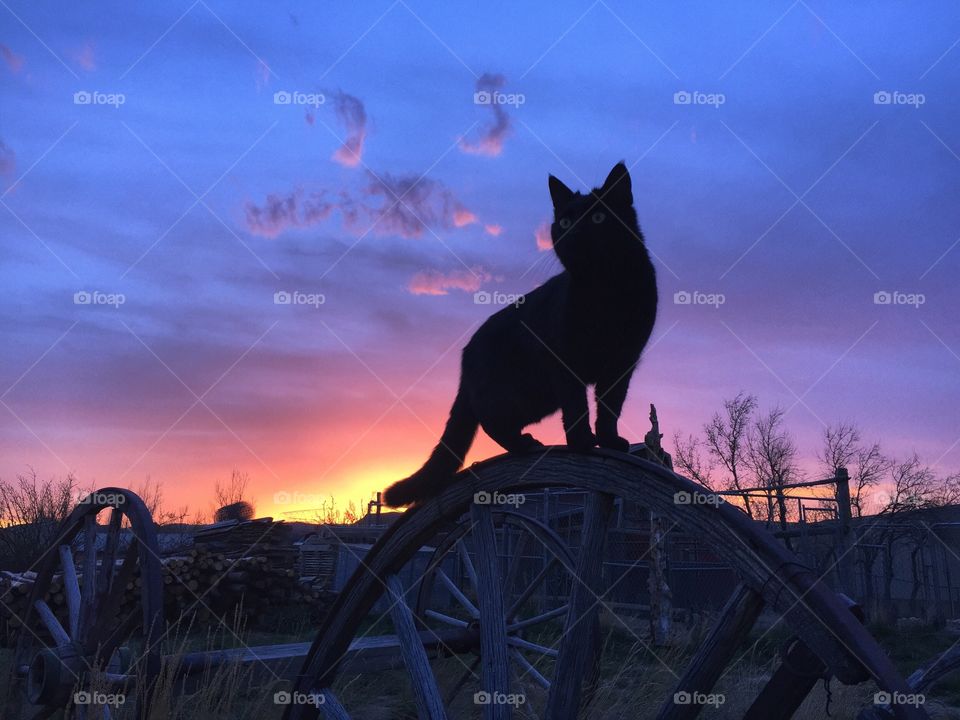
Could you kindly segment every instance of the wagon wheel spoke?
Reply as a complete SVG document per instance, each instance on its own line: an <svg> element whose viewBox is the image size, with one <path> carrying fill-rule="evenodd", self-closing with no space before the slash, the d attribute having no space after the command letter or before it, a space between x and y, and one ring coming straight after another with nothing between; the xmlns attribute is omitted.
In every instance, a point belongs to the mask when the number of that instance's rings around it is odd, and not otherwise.
<svg viewBox="0 0 960 720"><path fill-rule="evenodd" d="M476 597L478 584L476 570L468 551L464 540L466 535L456 543L458 553L471 587L474 593L474 597Z"/></svg>
<svg viewBox="0 0 960 720"><path fill-rule="evenodd" d="M419 715L422 720L446 720L447 716L440 695L438 686L421 639L416 627L413 616L404 596L404 591L400 580L395 574L389 576L386 582L391 602L390 614L400 643L400 650L412 684Z"/></svg>
<svg viewBox="0 0 960 720"><path fill-rule="evenodd" d="M78 637L81 605L80 590L70 544L63 544L58 547L62 570L62 576L63 588L67 604L69 623L69 633L72 638Z"/></svg>
<svg viewBox="0 0 960 720"><path fill-rule="evenodd" d="M64 629L47 603L42 599L36 601L34 605L35 609L44 625L54 640L56 646L68 646L71 642L71 638Z"/></svg>
<svg viewBox="0 0 960 720"><path fill-rule="evenodd" d="M507 621L509 622L515 618L517 614L532 595L543 582L554 567L560 561L554 556L548 560L546 564L513 603L507 613Z"/></svg>
<svg viewBox="0 0 960 720"><path fill-rule="evenodd" d="M95 618L96 602L97 548L96 549L97 515L94 511L84 518L83 580L80 610L80 632L78 640L85 641L89 639L90 633L90 626Z"/></svg>
<svg viewBox="0 0 960 720"><path fill-rule="evenodd" d="M608 524L614 500L612 495L593 492L588 495L584 510L582 540L577 565L576 580L571 590L569 602L570 606L557 658L554 679L549 692L546 715L553 720L572 720L577 717L581 698L581 687L588 666L595 658L597 647L595 620L598 610L596 597L599 593L602 565L596 560L603 557Z"/></svg>
<svg viewBox="0 0 960 720"><path fill-rule="evenodd" d="M110 637L116 637L118 643L124 638L120 636L119 630L121 626L126 626L129 615L123 622L118 624L116 616L119 610L127 583L133 579L139 556L139 548L135 540L128 545L119 570L115 574L110 584L113 590L100 605L98 615L92 634L94 638L101 637L110 631ZM136 612L131 613L135 618Z"/></svg>
<svg viewBox="0 0 960 720"><path fill-rule="evenodd" d="M474 523L473 530L476 545L477 563L478 598L480 606L481 688L494 698L509 693L507 633L504 604L500 580L494 525L489 506L473 504L471 508L471 517ZM492 702L483 706L484 720L507 720L511 715L511 707L505 703Z"/></svg>
<svg viewBox="0 0 960 720"><path fill-rule="evenodd" d="M543 675L539 671L534 665L527 660L519 650L515 648L510 648L510 655L514 660L523 670L523 675L529 675L544 689L549 690L551 684L549 680Z"/></svg>
<svg viewBox="0 0 960 720"><path fill-rule="evenodd" d="M556 658L560 654L557 649L549 647L514 636L508 636L507 641L509 645L520 648L547 656Z"/></svg>
<svg viewBox="0 0 960 720"><path fill-rule="evenodd" d="M536 625L544 623L556 618L564 616L569 611L569 604L566 603L553 609L508 625L508 632L514 632Z"/></svg>
<svg viewBox="0 0 960 720"><path fill-rule="evenodd" d="M665 699L657 716L657 720L688 720L697 716L702 707L699 703L678 703L674 700L679 694L710 693L718 679L750 632L764 605L762 597L753 589L741 584L734 590L710 632L695 653L671 694Z"/></svg>
<svg viewBox="0 0 960 720"><path fill-rule="evenodd" d="M437 567L436 575L441 581L450 593L473 618L480 618L480 611L463 593L453 580L441 569Z"/></svg>
<svg viewBox="0 0 960 720"><path fill-rule="evenodd" d="M433 610L429 609L424 612L425 616L446 624L457 627L465 628L469 627L469 623L467 621L444 614Z"/></svg>
<svg viewBox="0 0 960 720"><path fill-rule="evenodd" d="M119 547L120 532L123 515L119 509L112 507L109 521L106 541L101 560L101 566L97 582L98 606L101 599L111 591L116 558Z"/></svg>

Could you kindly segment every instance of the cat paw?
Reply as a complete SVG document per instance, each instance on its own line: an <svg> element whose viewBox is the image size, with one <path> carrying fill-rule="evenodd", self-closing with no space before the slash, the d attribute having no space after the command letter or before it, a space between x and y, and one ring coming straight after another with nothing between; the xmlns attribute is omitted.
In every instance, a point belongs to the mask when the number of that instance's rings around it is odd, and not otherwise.
<svg viewBox="0 0 960 720"><path fill-rule="evenodd" d="M617 435L612 435L608 436L602 435L598 435L598 444L600 447L607 448L624 452L628 452L630 447L630 442L626 439Z"/></svg>
<svg viewBox="0 0 960 720"><path fill-rule="evenodd" d="M588 430L567 434L567 446L578 451L585 451L594 448L597 443L595 435Z"/></svg>

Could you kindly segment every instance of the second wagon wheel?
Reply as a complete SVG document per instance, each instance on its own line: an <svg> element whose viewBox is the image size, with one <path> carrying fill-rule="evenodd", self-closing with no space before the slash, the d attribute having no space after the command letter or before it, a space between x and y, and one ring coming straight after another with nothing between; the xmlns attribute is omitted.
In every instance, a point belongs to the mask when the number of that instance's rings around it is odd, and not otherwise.
<svg viewBox="0 0 960 720"><path fill-rule="evenodd" d="M16 650L14 672L21 691L21 704L38 720L68 707L76 718L110 718L128 693L137 692L137 718L143 715L161 664L159 640L163 631L163 603L160 558L155 527L148 509L137 495L122 488L103 488L88 495L59 527L54 545L46 550L35 581ZM143 643L134 650L120 647L135 631ZM51 604L52 596L63 594L63 604ZM102 513L108 515L105 528L97 522Z"/></svg>
<svg viewBox="0 0 960 720"><path fill-rule="evenodd" d="M405 513L380 537L341 591L323 623L297 679L295 691L312 702L288 705L285 720L323 717L344 720L352 717L333 689L355 638L363 637L362 625L379 598L387 599L420 719L435 720L481 717L485 720L503 720L524 714L523 708L508 702L483 702L492 697L508 698L516 692L510 669L506 599L498 575L495 526L490 506L472 503L476 493L530 493L545 487L566 487L587 492L576 572L549 690L544 720L570 720L591 715L580 711L592 656L590 612L595 604L609 513L616 496L651 510L705 541L739 576L740 582L712 630L685 667L675 667L677 681L657 707L636 707L634 716L671 720L694 718L704 706L683 699L710 692L725 668L736 663L737 651L765 607L777 614L798 638L791 644L822 665L822 673L851 686L871 679L883 693L910 694L908 684L844 600L772 536L735 507L720 501L703 487L655 463L608 449L579 454L561 446L535 453L501 456L475 465L459 474L441 495ZM481 701L465 715L447 708L425 648L437 646L434 637L417 631L413 612L399 575L422 547L468 512L478 550L474 562L478 585ZM790 719L815 681L816 675L790 676L794 667L785 661L743 716L751 720ZM922 707L899 704L890 709L896 720L919 720L929 717ZM464 643L445 641L445 646L471 654L471 628L452 628ZM677 501L678 492L694 499L688 502Z"/></svg>
<svg viewBox="0 0 960 720"><path fill-rule="evenodd" d="M556 641L569 608L567 600L575 580L575 561L572 553L557 534L546 525L519 511L494 509L490 513L495 532L497 575L503 595L509 660L512 678L523 691L527 704L542 705L549 689L557 654ZM474 532L476 524L468 513L458 520L451 530L438 543L419 584L414 616L420 625L438 632L445 628L473 629L479 637L481 593L477 571L479 544ZM448 683L441 683L440 690L448 708L470 702L479 678L480 646L475 642L476 657L446 661L456 676Z"/></svg>

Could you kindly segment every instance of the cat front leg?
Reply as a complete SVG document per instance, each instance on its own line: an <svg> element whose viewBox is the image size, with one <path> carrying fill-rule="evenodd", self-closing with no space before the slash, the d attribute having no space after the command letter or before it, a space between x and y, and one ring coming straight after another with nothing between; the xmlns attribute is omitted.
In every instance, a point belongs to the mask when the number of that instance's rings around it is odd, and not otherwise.
<svg viewBox="0 0 960 720"><path fill-rule="evenodd" d="M632 372L631 368L626 371L621 371L618 377L600 378L595 387L595 393L597 408L596 431L597 441L600 446L627 452L630 445L629 441L618 434L618 422L626 396Z"/></svg>
<svg viewBox="0 0 960 720"><path fill-rule="evenodd" d="M587 399L587 386L569 375L564 375L560 380L558 389L563 423L567 445L573 449L586 450L596 446L596 439L589 426L589 413Z"/></svg>

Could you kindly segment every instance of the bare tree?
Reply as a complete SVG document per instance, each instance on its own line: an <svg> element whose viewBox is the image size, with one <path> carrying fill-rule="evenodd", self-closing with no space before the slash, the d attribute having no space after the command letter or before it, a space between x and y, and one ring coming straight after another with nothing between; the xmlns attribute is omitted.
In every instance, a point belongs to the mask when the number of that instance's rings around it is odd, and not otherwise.
<svg viewBox="0 0 960 720"><path fill-rule="evenodd" d="M64 478L43 482L38 481L36 473L31 467L27 473L18 475L15 482L11 482L0 479L0 567L12 570L22 570L32 566L41 555L54 543L59 526L77 504L80 491L79 483L71 473Z"/></svg>
<svg viewBox="0 0 960 720"><path fill-rule="evenodd" d="M710 489L714 489L714 480L712 476L713 464L709 458L705 460L703 450L703 441L690 433L685 440L678 430L674 435L674 452L673 459L675 467L679 472Z"/></svg>
<svg viewBox="0 0 960 720"><path fill-rule="evenodd" d="M154 480L148 475L145 480L135 485L132 489L143 501L157 525L183 524L189 514L189 509L186 504L177 508L168 510L164 505L163 488L160 481Z"/></svg>
<svg viewBox="0 0 960 720"><path fill-rule="evenodd" d="M768 495L767 521L771 523L776 515L782 530L786 530L788 511L784 486L799 480L799 468L797 464L797 448L795 442L783 426L784 410L776 406L766 414L756 419L753 424L752 431L748 437L748 452L749 462L758 483L771 491Z"/></svg>
<svg viewBox="0 0 960 720"><path fill-rule="evenodd" d="M841 422L825 428L823 436L823 446L818 456L826 471L833 474L840 468L847 468L852 483L850 502L856 517L862 517L869 501L869 495L891 468L892 462L882 453L878 442L868 445L862 443L860 429L854 424Z"/></svg>
<svg viewBox="0 0 960 720"><path fill-rule="evenodd" d="M214 497L216 509L222 507L236 503L247 502L252 504L252 500L246 496L250 480L249 474L234 468L231 474L230 480L223 484L218 478L215 482L214 491Z"/></svg>
<svg viewBox="0 0 960 720"><path fill-rule="evenodd" d="M704 427L707 451L729 473L724 485L729 489L738 490L745 488L749 471L749 437L751 429L750 421L757 405L757 400L755 396L741 392L733 398L724 401L723 413L717 412ZM749 516L753 518L753 510L748 499L745 503L745 508Z"/></svg>

